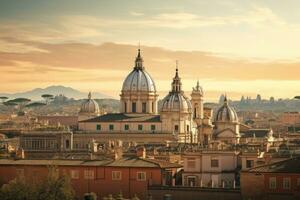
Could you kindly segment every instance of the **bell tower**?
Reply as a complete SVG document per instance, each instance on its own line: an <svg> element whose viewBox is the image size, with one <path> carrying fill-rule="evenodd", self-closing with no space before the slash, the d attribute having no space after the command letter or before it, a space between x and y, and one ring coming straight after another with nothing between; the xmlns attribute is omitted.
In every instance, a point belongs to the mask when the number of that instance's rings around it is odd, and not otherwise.
<svg viewBox="0 0 300 200"><path fill-rule="evenodd" d="M194 87L191 95L191 99L193 111L193 118L194 120L197 124L197 126L200 126L203 118L203 90L201 86L199 85L199 81L197 81L197 83L196 87Z"/></svg>

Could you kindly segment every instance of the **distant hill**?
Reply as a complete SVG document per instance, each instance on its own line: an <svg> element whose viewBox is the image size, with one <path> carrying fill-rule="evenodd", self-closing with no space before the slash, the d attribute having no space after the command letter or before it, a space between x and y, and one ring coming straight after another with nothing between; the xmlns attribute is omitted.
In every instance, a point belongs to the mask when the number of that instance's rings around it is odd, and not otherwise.
<svg viewBox="0 0 300 200"><path fill-rule="evenodd" d="M36 88L30 91L23 92L10 94L8 93L0 93L0 96L5 96L10 98L8 99L12 99L20 97L27 98L34 100L40 100L42 94L51 94L55 96L61 94L69 98L80 99L86 99L88 94L89 93L82 92L74 89L70 87L68 87L57 85L59 86L51 86L44 88ZM109 98L113 98L109 96L101 93L92 93L92 97L95 98L100 99Z"/></svg>

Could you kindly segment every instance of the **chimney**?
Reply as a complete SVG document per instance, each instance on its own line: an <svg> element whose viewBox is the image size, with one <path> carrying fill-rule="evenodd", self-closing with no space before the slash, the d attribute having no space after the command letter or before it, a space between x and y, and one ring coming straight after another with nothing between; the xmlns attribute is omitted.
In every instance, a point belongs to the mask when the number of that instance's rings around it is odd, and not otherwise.
<svg viewBox="0 0 300 200"><path fill-rule="evenodd" d="M145 147L141 146L143 147L138 147L136 153L137 157L142 158L146 158L146 151Z"/></svg>

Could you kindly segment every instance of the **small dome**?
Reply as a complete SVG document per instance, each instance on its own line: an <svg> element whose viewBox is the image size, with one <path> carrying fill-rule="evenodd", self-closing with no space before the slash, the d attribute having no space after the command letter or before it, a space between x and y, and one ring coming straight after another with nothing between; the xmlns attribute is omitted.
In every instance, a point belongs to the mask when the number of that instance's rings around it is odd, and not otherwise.
<svg viewBox="0 0 300 200"><path fill-rule="evenodd" d="M123 83L122 90L122 92L156 92L156 89L155 84L153 80L149 74L146 71L143 65L143 60L140 54L140 50L138 50L138 56L136 57L134 70L128 75Z"/></svg>
<svg viewBox="0 0 300 200"><path fill-rule="evenodd" d="M228 105L227 99L226 95L224 99L224 103L217 111L215 117L215 121L218 122L238 122L238 117L236 112L235 109Z"/></svg>
<svg viewBox="0 0 300 200"><path fill-rule="evenodd" d="M173 79L172 85L172 89L169 93L163 100L162 107L161 111L164 112L174 112L172 111L179 112L177 111L184 112L192 112L192 105L189 99L184 94L184 93L181 88L182 86L181 80L178 74L178 67L176 67L176 71L175 76Z"/></svg>
<svg viewBox="0 0 300 200"><path fill-rule="evenodd" d="M98 114L100 111L99 106L97 102L91 98L91 91L90 93L89 91L88 98L85 102L83 102L81 106L80 113L81 113Z"/></svg>
<svg viewBox="0 0 300 200"><path fill-rule="evenodd" d="M191 112L192 110L192 106L190 101L184 94L180 93L176 93L170 92L163 100L162 106L162 110L160 111L167 112L179 111L184 112Z"/></svg>

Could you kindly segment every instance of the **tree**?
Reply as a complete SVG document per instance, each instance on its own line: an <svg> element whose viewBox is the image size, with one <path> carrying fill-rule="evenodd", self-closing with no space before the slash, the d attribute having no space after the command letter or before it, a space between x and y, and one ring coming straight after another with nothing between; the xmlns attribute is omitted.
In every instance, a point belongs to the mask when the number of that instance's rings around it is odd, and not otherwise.
<svg viewBox="0 0 300 200"><path fill-rule="evenodd" d="M297 99L300 99L300 96L296 96L293 98Z"/></svg>
<svg viewBox="0 0 300 200"><path fill-rule="evenodd" d="M6 102L5 101L5 105L13 105L18 106L18 114L24 114L23 109L26 105L26 104L32 100L25 98L15 98L17 99L10 100Z"/></svg>
<svg viewBox="0 0 300 200"><path fill-rule="evenodd" d="M47 104L39 102L36 102L28 104L24 107L30 108L33 108L46 105Z"/></svg>
<svg viewBox="0 0 300 200"><path fill-rule="evenodd" d="M7 184L3 185L0 190L0 199L3 200L32 200L36 199L35 196L35 187L26 183L24 177L20 176L15 179L11 181Z"/></svg>
<svg viewBox="0 0 300 200"><path fill-rule="evenodd" d="M2 103L3 105L4 103L8 98L9 97L2 96L1 95L0 100Z"/></svg>
<svg viewBox="0 0 300 200"><path fill-rule="evenodd" d="M40 96L45 100L46 104L49 104L50 101L54 99L54 96L50 94L44 94Z"/></svg>
<svg viewBox="0 0 300 200"><path fill-rule="evenodd" d="M41 183L40 188L39 186L37 198L39 200L45 200L43 199L52 200L73 200L75 196L75 193L71 185L70 179L68 176L64 175L60 176L57 167L53 166L51 166L47 169L49 170L48 175L45 181Z"/></svg>

